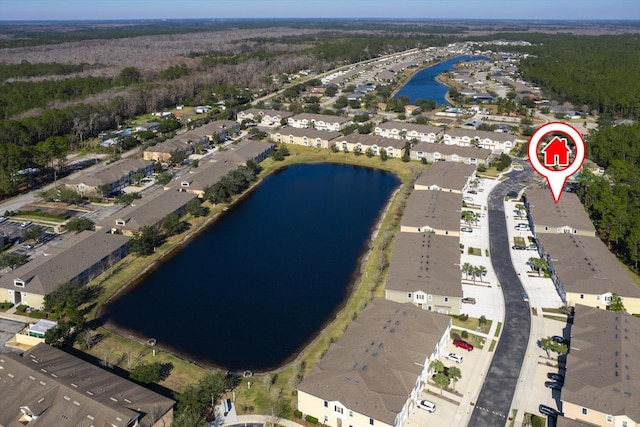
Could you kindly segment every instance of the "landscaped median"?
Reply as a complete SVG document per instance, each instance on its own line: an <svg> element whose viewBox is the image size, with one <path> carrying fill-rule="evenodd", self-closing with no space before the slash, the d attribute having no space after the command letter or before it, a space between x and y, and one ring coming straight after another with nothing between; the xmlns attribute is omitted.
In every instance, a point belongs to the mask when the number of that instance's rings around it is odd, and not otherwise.
<svg viewBox="0 0 640 427"><path fill-rule="evenodd" d="M286 166L301 163L344 163L385 170L395 174L403 181L400 190L395 193L378 225L373 242L369 245L370 251L364 258L364 263L349 298L336 316L296 359L288 365L272 373L243 379L243 383L235 390L236 407L240 413L271 413L277 402L287 401L291 410L295 407L295 387L304 374L319 361L331 343L341 336L349 324L363 309L374 296L384 296L384 282L388 261L391 257L393 237L399 227L406 198L416 177L427 167L417 162L403 162L399 159L381 160L379 156L374 157L292 145L287 147L290 153L282 162L269 158L261 163L263 169L255 186L265 177ZM171 237L149 257L137 257L131 254L94 280L92 284L101 285L105 290L89 314L89 319L94 319L99 307L158 263L162 262L217 219L218 214L244 196L240 194L229 204L208 205L212 211L206 218L185 218L191 225L190 231ZM86 351L94 356L128 370L128 362L132 353L136 355L136 363L152 362L171 363L174 367L167 379L160 382L162 386L180 392L203 376L206 371L194 364L158 350L154 351L146 345L118 335L100 327L96 332L100 337L99 341Z"/></svg>

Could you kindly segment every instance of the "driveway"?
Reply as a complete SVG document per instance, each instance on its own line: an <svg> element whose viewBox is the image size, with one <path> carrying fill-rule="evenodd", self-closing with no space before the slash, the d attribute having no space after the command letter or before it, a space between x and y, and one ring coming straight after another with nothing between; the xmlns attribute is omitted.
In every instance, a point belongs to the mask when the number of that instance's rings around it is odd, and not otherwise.
<svg viewBox="0 0 640 427"><path fill-rule="evenodd" d="M502 288L505 305L505 319L501 336L481 391L479 395L468 425L476 427L492 427L506 425L509 416L509 412L529 339L531 317L529 304L523 301L522 296L523 288L512 264L503 201L506 194L512 191L518 192L524 187L519 183L524 179L530 178L530 172L512 172L507 175L510 179L497 185L491 193L489 199L490 254L494 270Z"/></svg>

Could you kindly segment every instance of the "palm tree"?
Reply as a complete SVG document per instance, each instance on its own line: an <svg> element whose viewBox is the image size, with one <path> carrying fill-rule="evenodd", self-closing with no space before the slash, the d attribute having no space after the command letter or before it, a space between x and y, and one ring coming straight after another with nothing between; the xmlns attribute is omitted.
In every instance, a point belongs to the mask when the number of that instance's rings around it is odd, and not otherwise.
<svg viewBox="0 0 640 427"><path fill-rule="evenodd" d="M444 388L448 386L450 382L450 378L446 375L443 373L439 373L435 375L434 380L435 384L440 387L441 392L441 396L443 392L443 388Z"/></svg>
<svg viewBox="0 0 640 427"><path fill-rule="evenodd" d="M462 271L465 275L465 279L469 280L468 279L468 275L471 271L473 267L472 266L470 263L466 262L462 265Z"/></svg>
<svg viewBox="0 0 640 427"><path fill-rule="evenodd" d="M442 361L435 359L437 360L432 360L429 365L429 367L435 371L437 373L439 373L443 371L444 369L444 365Z"/></svg>
<svg viewBox="0 0 640 427"><path fill-rule="evenodd" d="M461 212L461 217L463 221L469 225L475 220L475 214L470 211L469 211L466 210Z"/></svg>
<svg viewBox="0 0 640 427"><path fill-rule="evenodd" d="M454 385L454 391L455 389L455 385L457 381L461 379L461 371L458 367L454 366L449 367L447 377L448 375L449 379L453 381Z"/></svg>
<svg viewBox="0 0 640 427"><path fill-rule="evenodd" d="M555 343L551 337L545 337L547 338L542 338L540 341L542 349L544 349L546 352L548 358L550 357L549 352L553 347Z"/></svg>
<svg viewBox="0 0 640 427"><path fill-rule="evenodd" d="M521 217L523 216L523 211L527 210L523 204L516 204L516 206L515 207L518 212L518 216Z"/></svg>
<svg viewBox="0 0 640 427"><path fill-rule="evenodd" d="M531 257L528 261L531 266L537 270L539 278L541 275L541 271L547 269L547 263L544 259L540 258Z"/></svg>
<svg viewBox="0 0 640 427"><path fill-rule="evenodd" d="M476 267L475 268L475 274L477 274L479 276L480 280L480 282L484 282L483 281L482 277L487 273L487 268L483 266L478 266Z"/></svg>

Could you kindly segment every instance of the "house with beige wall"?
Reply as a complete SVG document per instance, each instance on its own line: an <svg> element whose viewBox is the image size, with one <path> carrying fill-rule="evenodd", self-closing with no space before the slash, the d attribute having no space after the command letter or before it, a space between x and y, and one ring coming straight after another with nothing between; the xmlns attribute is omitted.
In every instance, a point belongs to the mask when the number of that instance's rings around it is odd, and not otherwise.
<svg viewBox="0 0 640 427"><path fill-rule="evenodd" d="M397 139L387 138L373 135L353 133L348 135L338 137L333 141L339 150L344 151L345 149L353 153L358 147L364 155L368 149L371 149L374 155L376 156L380 155L382 149L385 150L389 158L401 158L403 153L405 142Z"/></svg>
<svg viewBox="0 0 640 427"><path fill-rule="evenodd" d="M420 233L424 232L447 236L460 236L460 230L461 211L462 203L462 198L460 194L434 190L414 190L408 198L407 202L401 222L400 232Z"/></svg>
<svg viewBox="0 0 640 427"><path fill-rule="evenodd" d="M136 159L123 159L112 163L102 168L79 173L77 175L62 181L66 187L74 190L83 196L101 197L114 192L120 191L131 183L131 176L139 174L146 176L150 175L154 169L154 165L151 161Z"/></svg>
<svg viewBox="0 0 640 427"><path fill-rule="evenodd" d="M447 145L474 146L490 150L494 152L503 152L508 154L514 146L516 141L516 136L501 132L494 132L471 129L461 129L456 128L445 130L441 140Z"/></svg>
<svg viewBox="0 0 640 427"><path fill-rule="evenodd" d="M559 295L566 304L572 306L579 304L606 310L611 302L611 298L614 293L620 296L627 311L633 314L640 314L640 289L635 283L626 269L599 238L584 236L576 234L537 234L539 252L548 263L551 276Z"/></svg>
<svg viewBox="0 0 640 427"><path fill-rule="evenodd" d="M266 109L252 108L238 112L237 117L237 121L240 123L245 120L251 120L261 127L276 127L281 126L281 122L284 118L285 120L294 115L295 114L287 111L272 110Z"/></svg>
<svg viewBox="0 0 640 427"><path fill-rule="evenodd" d="M410 159L419 161L423 159L428 163L432 163L444 161L447 162L457 162L472 165L487 165L492 151L476 147L465 147L441 144L435 144L427 142L420 142L412 147L410 151Z"/></svg>
<svg viewBox="0 0 640 427"><path fill-rule="evenodd" d="M562 412L566 418L592 424L596 426L629 427L640 427L640 407L638 398L640 394L640 382L637 377L640 367L640 319L623 312L611 312L577 304L571 331L571 344L566 359L566 371L564 383L560 396L562 403Z"/></svg>
<svg viewBox="0 0 640 427"><path fill-rule="evenodd" d="M276 130L272 130L270 134L275 141L279 143L283 143L314 147L319 148L329 149L333 140L342 135L336 131L321 130L313 128L304 128L288 127L288 126Z"/></svg>
<svg viewBox="0 0 640 427"><path fill-rule="evenodd" d="M392 255L389 265L385 289L385 297L390 300L401 303L410 303L424 310L433 311L444 314L460 314L463 294L461 282L460 256L459 239L427 233L397 233Z"/></svg>
<svg viewBox="0 0 640 427"><path fill-rule="evenodd" d="M530 188L525 191L525 201L524 205L527 209L530 228L537 235L548 233L573 234L592 237L596 236L596 230L589 216L576 193L564 192L559 202L555 203L548 189Z"/></svg>
<svg viewBox="0 0 640 427"><path fill-rule="evenodd" d="M128 254L128 237L106 233L103 229L96 231L84 231L77 235L65 236L60 244L52 245L46 249L46 254L39 255L25 264L5 274L0 277L0 301L9 301L17 305L23 304L38 309L44 308L44 296L56 289L59 285L69 282L84 285L122 259Z"/></svg>
<svg viewBox="0 0 640 427"><path fill-rule="evenodd" d="M415 182L414 187L415 190L436 190L461 194L475 178L476 166L462 163L446 162L436 162L429 166Z"/></svg>
<svg viewBox="0 0 640 427"><path fill-rule="evenodd" d="M297 387L297 409L303 413L316 417L321 424L331 427L402 427L418 403L420 391L425 387L431 373L429 366L431 361L439 358L445 350L450 338L451 319L447 316L422 310L414 306L376 298L369 303L358 317L350 323L343 335L331 345L320 361L303 379Z"/></svg>
<svg viewBox="0 0 640 427"><path fill-rule="evenodd" d="M288 125L295 128L314 128L318 130L333 131L337 132L350 123L350 119L341 116L306 113L301 113L288 118L287 121Z"/></svg>
<svg viewBox="0 0 640 427"><path fill-rule="evenodd" d="M426 125L413 123L397 122L384 122L375 126L374 131L375 135L387 138L409 140L415 139L420 142L434 143L438 141L443 133L443 128L436 126Z"/></svg>

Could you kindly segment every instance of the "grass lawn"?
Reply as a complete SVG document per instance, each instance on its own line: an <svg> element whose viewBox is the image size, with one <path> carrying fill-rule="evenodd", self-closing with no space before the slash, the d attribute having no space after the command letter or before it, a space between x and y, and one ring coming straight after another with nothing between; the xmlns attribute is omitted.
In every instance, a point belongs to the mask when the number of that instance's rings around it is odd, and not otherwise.
<svg viewBox="0 0 640 427"><path fill-rule="evenodd" d="M544 314L543 317L544 318L550 319L558 321L565 323L567 322L567 318L565 317L549 315Z"/></svg>
<svg viewBox="0 0 640 427"><path fill-rule="evenodd" d="M469 255L482 256L482 250L479 248L468 247L468 249L467 250Z"/></svg>
<svg viewBox="0 0 640 427"><path fill-rule="evenodd" d="M269 158L261 163L263 170L259 176L259 181L271 173L285 166L298 163L327 162L353 164L385 170L395 173L402 181L401 191L396 192L381 223L372 246L371 254L364 267L363 273L346 304L336 317L294 362L270 374L277 376L268 393L262 374L244 380L235 391L236 403L240 413L270 413L279 397L290 402L291 408L295 407L295 387L299 379L317 363L327 350L330 344L341 336L353 318L364 309L373 296L384 297L384 286L386 267L381 270L378 255L381 251L390 260L394 235L399 229L406 198L411 190L410 184L428 166L415 162L404 163L399 158L383 161L378 157L357 156L352 153L334 153L328 150L297 146L288 146L290 154L284 161L277 162ZM101 328L96 332L101 335L101 340L87 352L102 360L107 359L112 364L128 370L140 362L154 362L171 363L173 368L168 378L159 384L178 393L200 378L207 370L157 349L154 356L151 348ZM91 284L100 284L105 290L95 305L87 307L89 319L94 319L100 306L146 270L155 262L160 262L174 250L178 250L184 242L209 225L226 205L209 206L212 212L205 218L185 218L191 225L190 231L178 236L173 236L152 255L144 258L130 255L94 280Z"/></svg>
<svg viewBox="0 0 640 427"><path fill-rule="evenodd" d="M526 246L525 239L521 237L515 237L513 238L514 242L514 245L523 247Z"/></svg>
<svg viewBox="0 0 640 427"><path fill-rule="evenodd" d="M480 326L478 318L468 317L467 321L462 321L458 318L454 317L452 321L453 326L456 327L463 328L471 330L476 330L476 328ZM487 320L484 326L481 330L481 332L486 333L491 329L492 320L487 319Z"/></svg>
<svg viewBox="0 0 640 427"><path fill-rule="evenodd" d="M461 338L468 342L472 344L475 348L480 349L482 349L486 340L484 337L475 334L470 332L467 332L468 335L467 338ZM455 333L461 336L463 330L452 328L452 333Z"/></svg>
<svg viewBox="0 0 640 427"><path fill-rule="evenodd" d="M495 340L491 340L491 343L489 348L489 352L493 352L497 343L497 341Z"/></svg>

